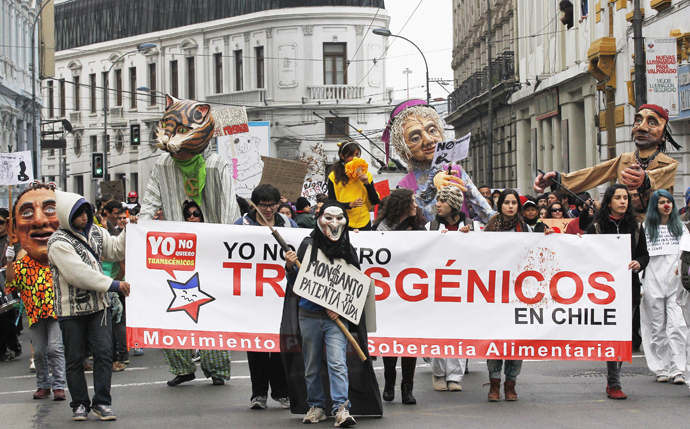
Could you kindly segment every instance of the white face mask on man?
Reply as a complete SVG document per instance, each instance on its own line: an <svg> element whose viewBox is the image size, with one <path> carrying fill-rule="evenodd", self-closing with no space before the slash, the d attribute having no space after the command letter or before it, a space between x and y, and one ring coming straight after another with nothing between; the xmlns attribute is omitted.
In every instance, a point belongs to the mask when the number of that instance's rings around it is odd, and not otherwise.
<svg viewBox="0 0 690 429"><path fill-rule="evenodd" d="M331 206L326 208L323 214L318 218L318 227L327 238L332 241L338 241L342 234L346 225L346 219L342 209L336 206Z"/></svg>

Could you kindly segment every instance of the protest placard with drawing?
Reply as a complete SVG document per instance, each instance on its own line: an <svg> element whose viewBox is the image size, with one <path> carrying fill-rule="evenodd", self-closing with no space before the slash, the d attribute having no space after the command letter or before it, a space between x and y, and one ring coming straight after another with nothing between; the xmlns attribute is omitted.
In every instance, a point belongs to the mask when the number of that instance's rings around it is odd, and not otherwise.
<svg viewBox="0 0 690 429"><path fill-rule="evenodd" d="M304 261L295 282L294 292L298 295L325 308L333 311L353 323L358 324L365 306L370 285L371 279L359 270L351 266L344 259L333 259L332 263L321 250L318 250L317 257L311 261ZM311 255L311 244L307 249L305 255Z"/></svg>

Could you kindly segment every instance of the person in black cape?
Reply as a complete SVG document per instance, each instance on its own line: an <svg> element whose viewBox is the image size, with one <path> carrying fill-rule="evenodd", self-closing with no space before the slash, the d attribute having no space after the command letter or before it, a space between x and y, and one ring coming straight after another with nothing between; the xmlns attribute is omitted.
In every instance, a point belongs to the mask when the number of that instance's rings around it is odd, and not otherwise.
<svg viewBox="0 0 690 429"><path fill-rule="evenodd" d="M296 254L291 251L286 254L287 285L280 331L280 345L287 378L292 414L306 414L305 423L315 423L326 418L323 409L313 410L320 407L310 406L307 401L308 391L305 373L305 359L302 354L303 340L300 329L300 317L304 318L305 314L315 316L314 312L310 310L315 304L309 301L300 306L300 297L292 292L298 269L293 268L295 257L305 264L316 257L317 253L316 249L321 249L328 258L341 258L354 267L361 269L354 249L350 243L347 228L343 227L349 223L347 213L342 210L336 201L328 201L322 208L317 219L317 224L311 234L302 241ZM356 415L381 417L383 413L380 392L367 347L366 314L363 312L358 326L341 319L368 358L363 362L354 351L351 345L347 342L346 362L349 386L348 393L351 414ZM321 365L321 379L325 400L324 409L332 409L336 412L331 396L326 353L324 353ZM335 212L342 223L341 233L333 240L333 231L327 224L327 218L332 217ZM354 424L354 419L345 424L339 424L343 427ZM312 252L307 256L307 247L312 244ZM330 317L323 314L323 318Z"/></svg>

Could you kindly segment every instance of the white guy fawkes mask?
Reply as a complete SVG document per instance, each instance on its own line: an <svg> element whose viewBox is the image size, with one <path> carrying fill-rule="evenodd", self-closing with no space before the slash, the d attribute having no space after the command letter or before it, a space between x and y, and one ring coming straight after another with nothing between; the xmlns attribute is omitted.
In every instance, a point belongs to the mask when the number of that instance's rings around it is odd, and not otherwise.
<svg viewBox="0 0 690 429"><path fill-rule="evenodd" d="M342 208L335 206L329 206L318 220L318 226L322 233L330 240L335 242L339 240L346 225L346 220Z"/></svg>

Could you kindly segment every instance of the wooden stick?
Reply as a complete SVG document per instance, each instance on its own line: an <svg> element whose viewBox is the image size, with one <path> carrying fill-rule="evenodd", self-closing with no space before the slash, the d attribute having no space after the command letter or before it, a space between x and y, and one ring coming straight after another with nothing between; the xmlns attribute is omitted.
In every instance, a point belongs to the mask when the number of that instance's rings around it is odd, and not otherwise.
<svg viewBox="0 0 690 429"><path fill-rule="evenodd" d="M362 361L367 361L367 356L363 352L360 346L340 319L340 318L333 320L347 338ZM272 234L281 246L282 249L286 252L290 250L281 235L274 228L269 225L267 220L252 201L248 199L249 204L255 209L257 213L263 220L270 229ZM301 265L300 261L296 261L296 266L300 269Z"/></svg>

